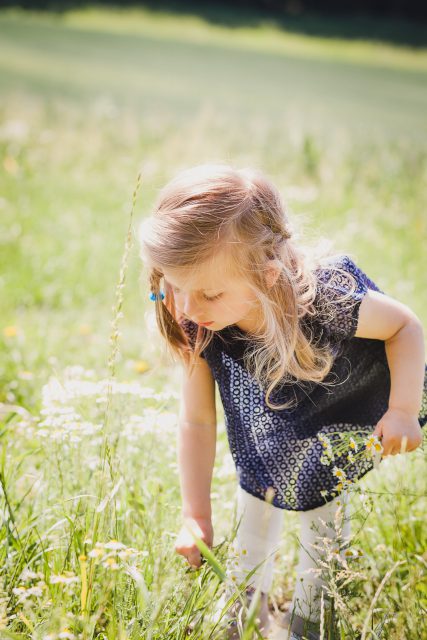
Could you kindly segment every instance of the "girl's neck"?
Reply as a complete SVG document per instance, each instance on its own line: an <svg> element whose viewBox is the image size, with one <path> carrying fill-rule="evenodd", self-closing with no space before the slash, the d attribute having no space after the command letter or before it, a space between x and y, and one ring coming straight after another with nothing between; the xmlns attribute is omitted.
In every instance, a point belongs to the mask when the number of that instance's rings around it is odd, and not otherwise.
<svg viewBox="0 0 427 640"><path fill-rule="evenodd" d="M232 325L236 327L242 332L249 335L251 334L256 335L260 333L262 329L263 324L263 320L261 317L261 312L256 307L251 314L249 314L243 319L234 325Z"/></svg>

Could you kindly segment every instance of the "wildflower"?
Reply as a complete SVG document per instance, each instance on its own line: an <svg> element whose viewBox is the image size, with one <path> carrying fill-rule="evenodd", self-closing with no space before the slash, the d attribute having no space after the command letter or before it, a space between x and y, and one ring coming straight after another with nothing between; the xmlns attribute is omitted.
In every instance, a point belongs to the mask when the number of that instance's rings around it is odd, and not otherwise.
<svg viewBox="0 0 427 640"><path fill-rule="evenodd" d="M122 551L119 551L118 556L121 560L127 560L135 557L138 555L138 551L132 548L127 548Z"/></svg>
<svg viewBox="0 0 427 640"><path fill-rule="evenodd" d="M108 557L102 564L102 566L108 569L113 570L118 570L120 567L120 565L116 562L114 558Z"/></svg>
<svg viewBox="0 0 427 640"><path fill-rule="evenodd" d="M27 592L29 596L33 596L40 597L43 595L43 591L42 587L46 584L42 581L41 580L38 584L27 589Z"/></svg>
<svg viewBox="0 0 427 640"><path fill-rule="evenodd" d="M29 582L35 580L37 580L43 578L43 573L39 572L35 572L25 567L21 573L20 577L20 581L23 582Z"/></svg>
<svg viewBox="0 0 427 640"><path fill-rule="evenodd" d="M318 437L322 445L323 449L323 454L320 459L321 464L326 465L330 464L334 460L334 456L331 443L328 437L323 434L319 434Z"/></svg>
<svg viewBox="0 0 427 640"><path fill-rule="evenodd" d="M320 493L322 497L327 497L328 495L328 491L326 490L321 490Z"/></svg>
<svg viewBox="0 0 427 640"><path fill-rule="evenodd" d="M98 558L104 556L105 553L103 549L101 548L94 548L87 554L89 558Z"/></svg>
<svg viewBox="0 0 427 640"><path fill-rule="evenodd" d="M350 548L345 550L344 555L347 557L360 557L361 554L360 551L359 551L355 549L350 549Z"/></svg>
<svg viewBox="0 0 427 640"><path fill-rule="evenodd" d="M17 336L19 331L17 327L13 325L11 325L3 328L3 335L7 338L15 337Z"/></svg>
<svg viewBox="0 0 427 640"><path fill-rule="evenodd" d="M74 574L71 572L67 572L64 574L56 574L58 575L53 574L50 578L51 585L52 584L71 584L79 581L79 577Z"/></svg>
<svg viewBox="0 0 427 640"><path fill-rule="evenodd" d="M79 334L83 336L87 336L91 334L92 332L92 328L90 325L86 324L83 324L79 325Z"/></svg>
<svg viewBox="0 0 427 640"><path fill-rule="evenodd" d="M23 370L18 372L18 378L22 380L31 380L34 378L34 374L30 371L26 370Z"/></svg>
<svg viewBox="0 0 427 640"><path fill-rule="evenodd" d="M350 437L349 442L349 447L355 451L358 451L358 446L353 437Z"/></svg>
<svg viewBox="0 0 427 640"><path fill-rule="evenodd" d="M364 443L367 451L381 451L384 449L383 448L377 436L373 435L370 435L369 437L365 439Z"/></svg>
<svg viewBox="0 0 427 640"><path fill-rule="evenodd" d="M360 498L362 505L365 510L365 511L369 512L373 505L372 504L372 497L364 493L360 493Z"/></svg>
<svg viewBox="0 0 427 640"><path fill-rule="evenodd" d="M64 628L58 635L58 639L65 640L75 640L76 636L72 633L70 631L68 628Z"/></svg>
<svg viewBox="0 0 427 640"><path fill-rule="evenodd" d="M15 158L12 156L6 155L3 161L3 166L6 172L10 174L11 175L15 175L18 173L19 169L19 165Z"/></svg>
<svg viewBox="0 0 427 640"><path fill-rule="evenodd" d="M353 463L355 462L355 458L352 452L349 452L347 456L347 458L349 462Z"/></svg>
<svg viewBox="0 0 427 640"><path fill-rule="evenodd" d="M18 597L18 602L22 603L26 601L33 596L36 597L41 597L43 594L43 588L45 584L42 580L36 585L28 588L23 585L21 585L12 589L13 594Z"/></svg>
<svg viewBox="0 0 427 640"><path fill-rule="evenodd" d="M324 435L323 434L319 434L318 437L323 447L326 449L330 448L331 446L330 440Z"/></svg>
<svg viewBox="0 0 427 640"><path fill-rule="evenodd" d="M338 478L342 480L346 480L346 476L345 472L342 469L335 466L333 469L333 475Z"/></svg>
<svg viewBox="0 0 427 640"><path fill-rule="evenodd" d="M112 540L107 543L103 546L107 549L114 550L122 550L126 548L124 544L116 540Z"/></svg>
<svg viewBox="0 0 427 640"><path fill-rule="evenodd" d="M138 360L140 361L136 361L134 365L134 368L136 372L141 374L145 372L150 368L149 364L146 361L142 360Z"/></svg>

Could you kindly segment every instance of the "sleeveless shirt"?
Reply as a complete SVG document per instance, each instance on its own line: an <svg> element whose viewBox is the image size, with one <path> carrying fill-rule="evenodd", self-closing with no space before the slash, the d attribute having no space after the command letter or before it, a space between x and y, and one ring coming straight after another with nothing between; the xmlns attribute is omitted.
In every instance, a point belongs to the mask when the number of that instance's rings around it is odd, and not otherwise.
<svg viewBox="0 0 427 640"><path fill-rule="evenodd" d="M328 438L335 452L341 440L340 434L368 437L387 410L390 391L390 375L384 341L355 337L361 301L369 289L384 293L354 262L348 255L342 255L335 264L354 277L357 289L344 301L339 301L343 294L350 293L349 279L334 272L326 265L315 270L317 290L314 306L320 312L301 318L302 327L309 332L311 338L329 346L333 356L333 367L321 383L294 380L277 386L270 396L270 403L277 404L293 400L293 407L280 410L272 409L265 403L265 391L245 367L243 354L251 344L250 336L234 324L214 333L213 339L201 354L208 364L218 387L224 410L225 425L231 454L235 463L238 482L245 491L280 508L295 511L307 511L324 504L336 496L337 479L333 467L344 469L346 478L354 482L375 467L372 458L360 456L350 463L348 459L348 449L334 454L334 462L325 465L323 435ZM198 327L192 320L184 319L179 322L193 348ZM421 427L427 423L427 364L421 408L418 418ZM334 304L333 311L326 319L319 302L322 291Z"/></svg>

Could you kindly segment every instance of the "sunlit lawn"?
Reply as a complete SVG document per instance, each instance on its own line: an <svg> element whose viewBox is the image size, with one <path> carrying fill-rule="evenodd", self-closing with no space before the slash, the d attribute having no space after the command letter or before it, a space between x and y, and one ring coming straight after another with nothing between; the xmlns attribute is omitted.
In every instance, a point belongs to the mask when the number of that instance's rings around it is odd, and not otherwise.
<svg viewBox="0 0 427 640"><path fill-rule="evenodd" d="M137 173L142 176L132 227L148 212L159 188L180 168L211 160L261 167L275 180L285 196L290 211L310 238L328 236L337 248L350 252L381 289L412 307L426 325L427 293L425 285L427 52L365 42L330 41L283 33L269 25L235 30L209 25L199 19L133 11L117 13L91 9L57 16L0 12L0 213L1 379L2 507L1 638L183 638L197 611L210 610L221 581L208 562L199 573L190 573L172 549L181 510L174 455L180 367L170 364L157 333L134 241L129 258L113 384L109 384L113 310ZM364 553L349 563L356 574L342 592L346 610L337 609L338 638L365 638L422 639L426 605L425 452L388 459L361 482L366 499L353 495L355 547ZM220 430L213 496L216 554L224 563L233 507L235 479L219 410ZM297 514L287 512L282 554L278 558L271 602L283 607L291 597L297 546ZM192 638L222 637L200 622ZM388 619L381 636L376 626ZM393 568L376 598L380 583Z"/></svg>

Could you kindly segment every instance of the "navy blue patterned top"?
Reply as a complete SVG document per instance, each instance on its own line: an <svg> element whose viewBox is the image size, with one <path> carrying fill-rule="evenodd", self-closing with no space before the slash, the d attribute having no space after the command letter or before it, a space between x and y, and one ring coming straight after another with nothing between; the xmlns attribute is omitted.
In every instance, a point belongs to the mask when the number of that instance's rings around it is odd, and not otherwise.
<svg viewBox="0 0 427 640"><path fill-rule="evenodd" d="M350 300L337 303L333 317L326 318L320 311L316 316L306 316L301 320L314 338L326 341L332 348L335 363L323 382L334 381L333 387L311 382L288 383L275 388L269 399L272 404L280 404L293 398L295 407L275 411L265 404L265 392L244 366L243 353L250 343L244 332L234 324L216 332L212 341L201 354L210 366L222 400L229 446L236 468L239 483L244 490L261 499L269 499L277 507L294 511L306 511L317 507L334 498L338 480L333 470L335 466L344 469L347 478L354 481L363 476L374 467L372 458L356 457L353 463L348 458L348 449L337 455L332 463L325 465L324 446L320 440L326 435L335 451L341 440L340 434L369 436L387 409L390 391L390 374L383 340L355 338L360 303L369 288L383 293L349 257L344 254L336 264L355 277L357 287ZM329 299L338 298L349 289L348 278L337 276L335 271L332 287L327 288ZM330 278L331 270L326 265L316 271L319 293ZM184 320L179 323L193 345L198 325L188 320ZM422 406L419 416L420 426L427 423L427 365Z"/></svg>

